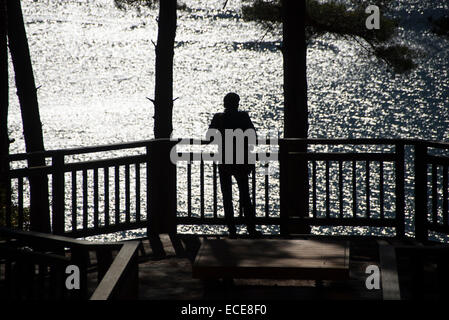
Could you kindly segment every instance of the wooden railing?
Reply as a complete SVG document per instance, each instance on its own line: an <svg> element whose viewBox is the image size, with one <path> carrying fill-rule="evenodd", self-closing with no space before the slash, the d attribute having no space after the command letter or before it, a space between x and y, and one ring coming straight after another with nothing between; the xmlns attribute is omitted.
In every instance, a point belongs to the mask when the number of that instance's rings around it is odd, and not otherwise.
<svg viewBox="0 0 449 320"><path fill-rule="evenodd" d="M83 237L145 227L147 214L146 206L148 202L147 191L148 156L141 151L149 148L151 141L124 144L43 152L44 158L51 159L51 164L45 167L10 169L11 184L16 187L16 205L6 218L6 226L22 229L26 220L24 200L25 184L26 178L34 174L46 174L51 176L50 191L51 196L52 228L53 233L74 237ZM141 153L136 155L81 161L67 162L66 158L88 156L103 152L125 152ZM32 154L18 154L10 157L11 163L28 159ZM130 189L132 178L134 190ZM131 204L135 209L131 213ZM13 219L14 211L17 218ZM100 201L102 206L100 213Z"/></svg>
<svg viewBox="0 0 449 320"><path fill-rule="evenodd" d="M449 234L449 221L448 204L449 190L448 177L449 155L449 144L445 143L432 143L420 142L415 145L415 233L417 238L422 241L426 240L429 236L429 232L435 232L447 235Z"/></svg>
<svg viewBox="0 0 449 320"><path fill-rule="evenodd" d="M281 162L291 166L301 162L306 162L309 170L308 180L309 190L305 197L309 198L309 208L305 215L299 216L294 220L288 218L287 224L298 223L313 226L336 226L394 228L397 236L404 237L404 142L395 140L353 139L348 140L330 139L323 140L319 139L315 140L286 139L281 146ZM288 187L290 175L286 174L282 182ZM387 207L395 207L387 211L386 190L388 189L390 198ZM321 196L321 210L317 207ZM308 152L296 152L302 148ZM288 166L284 171L289 172ZM281 199L285 198L281 193ZM328 150L323 152L319 149Z"/></svg>
<svg viewBox="0 0 449 320"><path fill-rule="evenodd" d="M297 225L340 227L363 227L382 229L378 234L385 234L382 230L389 229L388 235L402 236L413 231L420 240L427 239L429 231L449 234L448 219L448 156L449 144L414 140L388 139L279 139L279 161L267 163L256 162L257 171L250 176L251 192L257 211L256 224L270 227L271 232L277 233L282 225ZM48 166L36 168L18 167L17 162L26 160L34 154L18 154L10 156L11 169L10 176L14 191L6 219L6 227L26 228L27 214L27 178L34 174L46 174L50 176L50 189L53 233L75 237L83 237L113 232L148 227L148 218L152 213L150 191L151 157L154 144L158 139L132 143L63 150L48 151L41 154L47 159ZM171 182L177 185L177 224L190 226L225 225L217 166L213 161L201 160L199 154L207 148L208 141L196 141L200 151L185 151L193 161L177 167L177 179ZM303 215L286 214L285 203L287 197L282 191L282 186L289 186L289 171L295 163L307 163L307 169L307 194L298 194L298 198L309 199ZM405 204L411 197L414 203L407 213L412 224L407 226ZM405 187L405 180L413 182L411 194ZM275 170L266 175L262 172L268 167ZM236 223L245 223L239 212ZM413 154L405 154L407 150L414 150Z"/></svg>
<svg viewBox="0 0 449 320"><path fill-rule="evenodd" d="M7 300L17 300L30 299L34 300L51 299L88 299L90 295L92 300L125 299L133 299L138 297L138 267L137 260L138 250L141 245L140 241L109 243L90 242L59 236L27 231L23 231L0 228L0 296ZM67 279L71 275L66 272L68 266L76 266L79 271L79 279ZM68 288L67 283L79 281L79 288ZM97 285L90 279L96 274ZM95 253L95 262L91 261L91 253ZM113 252L118 252L114 257Z"/></svg>

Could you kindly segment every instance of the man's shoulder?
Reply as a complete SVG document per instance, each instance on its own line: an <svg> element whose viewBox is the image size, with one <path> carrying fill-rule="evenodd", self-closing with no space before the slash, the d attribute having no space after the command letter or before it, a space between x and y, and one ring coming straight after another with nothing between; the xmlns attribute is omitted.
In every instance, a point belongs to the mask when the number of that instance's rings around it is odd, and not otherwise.
<svg viewBox="0 0 449 320"><path fill-rule="evenodd" d="M216 117L220 117L225 113L221 112L216 112L218 113L215 113L213 117L215 118Z"/></svg>

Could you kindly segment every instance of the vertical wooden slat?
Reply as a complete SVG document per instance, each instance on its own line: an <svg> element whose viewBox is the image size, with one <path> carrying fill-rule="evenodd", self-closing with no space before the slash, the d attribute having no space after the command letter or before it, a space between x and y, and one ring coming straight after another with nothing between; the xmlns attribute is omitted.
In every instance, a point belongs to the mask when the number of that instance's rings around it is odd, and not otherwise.
<svg viewBox="0 0 449 320"><path fill-rule="evenodd" d="M269 165L267 162L266 166L265 179L265 217L268 218L269 216L269 180L268 165Z"/></svg>
<svg viewBox="0 0 449 320"><path fill-rule="evenodd" d="M314 159L312 162L312 186L313 184L312 191L312 212L313 218L316 218L317 212L317 202L316 183L316 162Z"/></svg>
<svg viewBox="0 0 449 320"><path fill-rule="evenodd" d="M252 172L252 198L254 209L255 211L257 207L256 206L256 171L255 168Z"/></svg>
<svg viewBox="0 0 449 320"><path fill-rule="evenodd" d="M415 179L414 183L415 209L415 236L418 241L422 241L426 240L427 236L426 223L427 225L427 167L426 162L427 150L427 146L420 143L415 144Z"/></svg>
<svg viewBox="0 0 449 320"><path fill-rule="evenodd" d="M115 224L119 224L120 222L120 168L117 164L115 167L115 172L114 176L115 180L115 189L114 187L115 195Z"/></svg>
<svg viewBox="0 0 449 320"><path fill-rule="evenodd" d="M71 172L72 186L72 230L75 231L77 230L77 174L76 170Z"/></svg>
<svg viewBox="0 0 449 320"><path fill-rule="evenodd" d="M369 218L370 218L370 190L370 162L368 161L365 162L366 172L365 182L366 202L366 217Z"/></svg>
<svg viewBox="0 0 449 320"><path fill-rule="evenodd" d="M191 200L192 195L191 184L191 178L192 172L191 168L191 164L190 161L187 165L187 191L188 213L188 217L190 218L192 214L192 205Z"/></svg>
<svg viewBox="0 0 449 320"><path fill-rule="evenodd" d="M382 161L380 161L379 174L379 198L380 214L380 218L383 219L384 219L384 162Z"/></svg>
<svg viewBox="0 0 449 320"><path fill-rule="evenodd" d="M21 231L23 229L24 225L24 212L23 207L24 209L23 202L23 177L19 177L18 180L18 227Z"/></svg>
<svg viewBox="0 0 449 320"><path fill-rule="evenodd" d="M343 163L340 159L339 164L339 206L339 218L341 219L343 218L344 208L343 195L344 197L343 182Z"/></svg>
<svg viewBox="0 0 449 320"><path fill-rule="evenodd" d="M438 168L436 164L432 164L432 179L431 177L432 185L432 223L437 225L438 221L438 194L437 185L438 187L437 172Z"/></svg>
<svg viewBox="0 0 449 320"><path fill-rule="evenodd" d="M109 211L109 167L105 167L103 168L104 172L104 223L105 227L108 227L109 225L110 220Z"/></svg>
<svg viewBox="0 0 449 320"><path fill-rule="evenodd" d="M85 229L85 231L88 227L88 187L87 174L87 170L85 169L82 171L83 183L83 229Z"/></svg>
<svg viewBox="0 0 449 320"><path fill-rule="evenodd" d="M136 222L140 222L141 220L141 210L140 205L141 207L140 195L141 191L140 180L140 163L136 163L135 166L135 178L136 202Z"/></svg>
<svg viewBox="0 0 449 320"><path fill-rule="evenodd" d="M217 166L216 162L213 162L213 169L212 167L213 173L213 217L216 218L217 218Z"/></svg>
<svg viewBox="0 0 449 320"><path fill-rule="evenodd" d="M326 187L325 185L326 191L326 218L329 218L330 216L330 186L329 167L329 161L326 161L325 164L325 171Z"/></svg>
<svg viewBox="0 0 449 320"><path fill-rule="evenodd" d="M201 219L204 219L204 197L204 162L202 159L200 162L200 207Z"/></svg>
<svg viewBox="0 0 449 320"><path fill-rule="evenodd" d="M94 218L93 216L94 228L96 229L98 228L98 224L99 206L99 199L98 180L98 169L96 168L94 168L93 173L93 184L94 192L93 196L94 208Z"/></svg>
<svg viewBox="0 0 449 320"><path fill-rule="evenodd" d="M443 224L448 227L448 194L449 190L448 179L448 167L449 166L445 165L443 167Z"/></svg>
<svg viewBox="0 0 449 320"><path fill-rule="evenodd" d="M126 165L125 166L125 219L126 223L129 223L130 221L130 165L128 164Z"/></svg>
<svg viewBox="0 0 449 320"><path fill-rule="evenodd" d="M353 205L353 218L356 218L357 212L357 189L356 182L357 184L356 177L356 161L352 161L352 187Z"/></svg>
<svg viewBox="0 0 449 320"><path fill-rule="evenodd" d="M149 143L146 147L146 154L147 158L146 165L146 218L148 222L150 219L150 200L150 187L151 189L149 178L151 173L150 172L150 161L152 161L151 156L150 144Z"/></svg>

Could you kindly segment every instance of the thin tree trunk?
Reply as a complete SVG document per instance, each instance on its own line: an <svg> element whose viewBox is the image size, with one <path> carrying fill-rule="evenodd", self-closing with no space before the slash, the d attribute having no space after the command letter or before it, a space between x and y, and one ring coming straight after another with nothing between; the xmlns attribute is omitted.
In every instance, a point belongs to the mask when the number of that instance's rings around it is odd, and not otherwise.
<svg viewBox="0 0 449 320"><path fill-rule="evenodd" d="M6 221L8 206L10 206L10 181L8 176L9 164L7 157L9 154L9 140L7 127L8 111L8 106L9 102L8 95L9 90L8 79L8 61L7 38L7 21L6 0L0 0L0 222L4 222L6 226Z"/></svg>
<svg viewBox="0 0 449 320"><path fill-rule="evenodd" d="M307 82L306 57L307 48L305 36L305 0L282 0L283 39L282 50L283 56L284 78L284 137L289 138L307 138L308 130Z"/></svg>
<svg viewBox="0 0 449 320"><path fill-rule="evenodd" d="M22 13L20 1L7 1L8 21L8 31L9 45L15 72L15 80L20 104L25 142L27 152L39 152L44 150L43 136L36 89L26 33ZM30 177L30 217L31 229L43 232L50 232L49 206L48 199L48 179L46 175ZM40 155L28 160L28 167L45 165L45 159Z"/></svg>
<svg viewBox="0 0 449 320"><path fill-rule="evenodd" d="M174 44L176 32L177 16L177 0L164 0L159 2L159 7L158 36L156 48L156 71L155 92L154 107L155 105L154 124L154 130L155 138L169 138L173 130L172 120L173 102L173 68Z"/></svg>
<svg viewBox="0 0 449 320"><path fill-rule="evenodd" d="M305 0L282 0L283 43L282 47L284 76L284 138L307 138L308 132L307 78L306 66L307 62L306 56L307 48L305 33L305 23L306 11ZM288 216L308 216L308 172L307 161L292 159L286 163L288 175L288 181L286 190L287 202L286 208ZM307 227L301 226L295 229L289 226L289 230L285 233L307 233L311 230ZM307 146L303 145L298 149L290 151L303 152L307 152Z"/></svg>

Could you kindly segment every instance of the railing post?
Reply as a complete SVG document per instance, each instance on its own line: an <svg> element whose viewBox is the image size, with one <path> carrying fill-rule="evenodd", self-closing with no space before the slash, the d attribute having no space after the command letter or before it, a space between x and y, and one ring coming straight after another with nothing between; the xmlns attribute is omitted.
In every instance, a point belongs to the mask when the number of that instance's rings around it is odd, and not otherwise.
<svg viewBox="0 0 449 320"><path fill-rule="evenodd" d="M415 183L414 187L415 201L415 214L414 218L415 230L415 236L418 241L425 241L427 238L426 224L427 222L427 166L426 162L427 150L427 146L419 142L415 144Z"/></svg>
<svg viewBox="0 0 449 320"><path fill-rule="evenodd" d="M63 235L65 228L65 190L64 167L64 155L59 153L52 157L52 164L53 168L52 173L52 230L53 234Z"/></svg>
<svg viewBox="0 0 449 320"><path fill-rule="evenodd" d="M3 222L5 226L10 228L11 226L12 219L11 215L12 211L11 192L11 181L10 172L9 159L4 155L0 155L0 226Z"/></svg>
<svg viewBox="0 0 449 320"><path fill-rule="evenodd" d="M284 139L280 141L280 176L281 228L281 235L287 235L292 233L299 234L306 234L310 233L310 226L306 224L306 219L309 214L309 195L308 172L308 167L307 158L303 156L307 151L307 141L303 140L296 140L289 146L288 141ZM301 224L292 224L290 218L294 217ZM299 159L297 155L290 155L289 152L301 153Z"/></svg>
<svg viewBox="0 0 449 320"><path fill-rule="evenodd" d="M171 162L170 157L170 151L175 142L165 139L151 141L147 146L147 154L148 158L147 163L147 206L148 232L155 235L162 233L175 234L177 230L176 220L177 206L176 165Z"/></svg>
<svg viewBox="0 0 449 320"><path fill-rule="evenodd" d="M405 205L404 192L404 167L405 163L404 154L404 143L399 143L395 145L396 158L395 167L396 170L395 175L395 191L396 203L395 201L396 209L396 219L397 223L396 228L396 237L405 237L405 222L404 209Z"/></svg>

